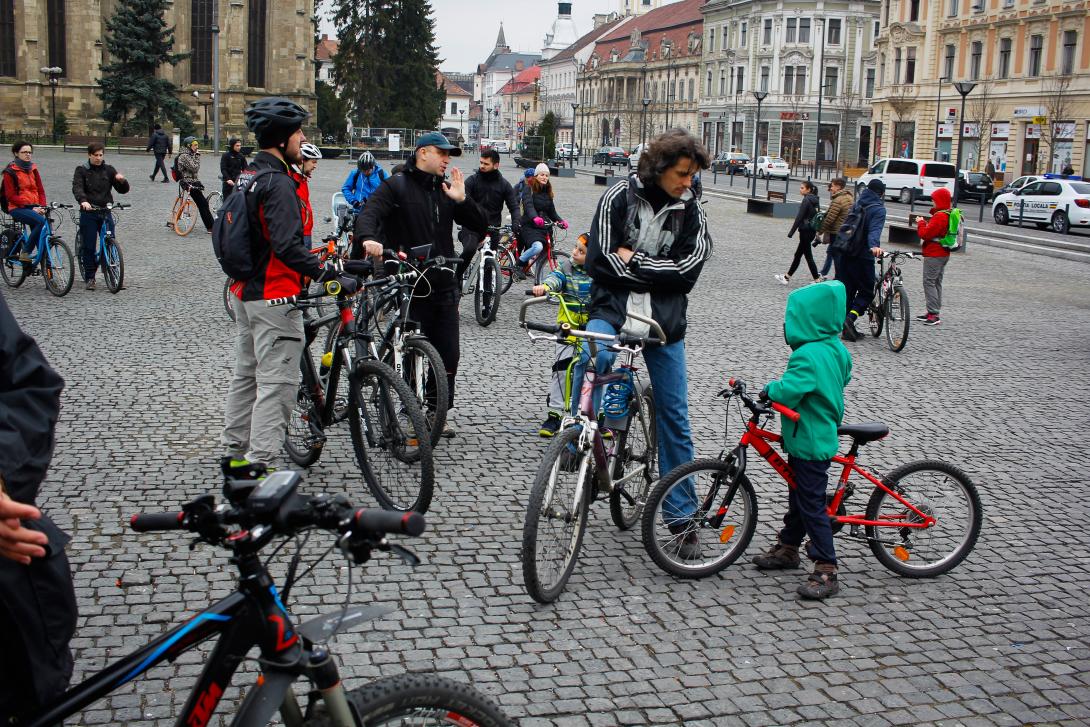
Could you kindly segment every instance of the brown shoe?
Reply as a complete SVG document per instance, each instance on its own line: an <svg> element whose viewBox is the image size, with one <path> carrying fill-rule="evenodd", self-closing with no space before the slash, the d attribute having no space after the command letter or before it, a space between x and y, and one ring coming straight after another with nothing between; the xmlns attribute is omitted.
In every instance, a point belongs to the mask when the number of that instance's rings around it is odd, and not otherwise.
<svg viewBox="0 0 1090 727"><path fill-rule="evenodd" d="M798 587L797 592L800 597L809 600L822 600L837 593L839 589L836 565L818 562L815 566L815 570L802 585Z"/></svg>
<svg viewBox="0 0 1090 727"><path fill-rule="evenodd" d="M776 542L767 552L754 557L751 561L761 570L776 570L800 567L799 547Z"/></svg>

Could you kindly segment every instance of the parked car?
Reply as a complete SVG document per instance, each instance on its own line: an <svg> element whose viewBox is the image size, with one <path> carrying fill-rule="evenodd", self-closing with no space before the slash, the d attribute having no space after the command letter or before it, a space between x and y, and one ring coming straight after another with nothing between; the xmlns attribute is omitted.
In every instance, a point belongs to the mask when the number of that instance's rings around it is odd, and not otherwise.
<svg viewBox="0 0 1090 727"><path fill-rule="evenodd" d="M1035 223L1039 229L1049 229L1061 234L1067 233L1072 226L1086 228L1090 227L1090 182L1056 178L1051 175L1025 184L1020 189L997 196L992 206L994 220L997 224L1004 225L1023 219Z"/></svg>
<svg viewBox="0 0 1090 727"><path fill-rule="evenodd" d="M641 143L632 150L628 157L628 165L630 171L635 171L638 167L640 155L641 155L645 145Z"/></svg>
<svg viewBox="0 0 1090 727"><path fill-rule="evenodd" d="M581 152L579 145L570 143L558 144L556 148L556 159L573 159L578 157Z"/></svg>
<svg viewBox="0 0 1090 727"><path fill-rule="evenodd" d="M748 176L755 173L759 177L773 177L788 178L790 173L790 168L786 161L779 157L763 156L758 156L755 164L751 161L747 161L744 167L745 173Z"/></svg>
<svg viewBox="0 0 1090 727"><path fill-rule="evenodd" d="M958 173L958 200L967 200L989 202L994 194L994 184L992 180L986 173L963 170Z"/></svg>
<svg viewBox="0 0 1090 727"><path fill-rule="evenodd" d="M857 191L874 179L880 179L886 186L886 197L907 204L912 201L914 194L916 198L930 198L932 192L938 188L945 188L953 193L956 176L955 166L949 163L924 160L897 158L881 159L857 180Z"/></svg>
<svg viewBox="0 0 1090 727"><path fill-rule="evenodd" d="M750 157L744 153L734 152L720 152L711 163L711 170L714 172L732 174L745 173L746 166L750 161Z"/></svg>
<svg viewBox="0 0 1090 727"><path fill-rule="evenodd" d="M602 146L593 154L592 161L593 164L609 165L627 165L629 153L621 147L609 146Z"/></svg>
<svg viewBox="0 0 1090 727"><path fill-rule="evenodd" d="M506 140L491 140L491 148L498 153L510 153L510 143Z"/></svg>
<svg viewBox="0 0 1090 727"><path fill-rule="evenodd" d="M1015 179L1010 183L1004 186L997 191L996 195L1003 194L1021 189L1027 184L1042 179L1043 177L1039 175L1025 175Z"/></svg>

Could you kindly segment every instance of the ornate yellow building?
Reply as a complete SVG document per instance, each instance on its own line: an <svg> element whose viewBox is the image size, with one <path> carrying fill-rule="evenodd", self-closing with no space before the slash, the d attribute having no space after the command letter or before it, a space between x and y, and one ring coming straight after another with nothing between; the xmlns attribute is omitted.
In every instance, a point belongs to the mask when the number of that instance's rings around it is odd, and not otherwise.
<svg viewBox="0 0 1090 727"><path fill-rule="evenodd" d="M204 129L204 117L208 115L208 134L212 133L211 93L212 89L213 8L218 1L220 110L224 136L243 130L242 111L250 100L269 95L287 96L314 112L314 0L176 0L168 5L165 22L175 28L174 51L192 54L176 66L164 66L160 72L178 87L181 99L193 109L199 135ZM56 88L56 111L66 116L71 133L96 134L105 132L106 124L101 118L102 104L95 92L105 58L106 21L122 0L0 0L0 129L6 132L49 132L51 121L51 90L48 76L42 69L55 66L62 69Z"/></svg>

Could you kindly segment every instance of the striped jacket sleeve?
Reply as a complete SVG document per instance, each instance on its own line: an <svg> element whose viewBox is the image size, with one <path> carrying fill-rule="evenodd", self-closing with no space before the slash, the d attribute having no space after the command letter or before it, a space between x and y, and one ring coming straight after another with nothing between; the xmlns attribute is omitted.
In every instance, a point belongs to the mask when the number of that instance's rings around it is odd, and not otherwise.
<svg viewBox="0 0 1090 727"><path fill-rule="evenodd" d="M586 268L590 276L594 281L611 287L644 291L648 290L648 283L634 272L615 252L625 241L625 228L626 212L624 203L627 198L628 181L622 181L610 188L601 198L591 224L588 240Z"/></svg>
<svg viewBox="0 0 1090 727"><path fill-rule="evenodd" d="M711 255L712 243L703 206L697 202L691 202L686 206L685 217L679 238L665 256L652 256L642 251L637 252L628 263L628 270L651 285L654 291L689 293L696 283L704 263Z"/></svg>

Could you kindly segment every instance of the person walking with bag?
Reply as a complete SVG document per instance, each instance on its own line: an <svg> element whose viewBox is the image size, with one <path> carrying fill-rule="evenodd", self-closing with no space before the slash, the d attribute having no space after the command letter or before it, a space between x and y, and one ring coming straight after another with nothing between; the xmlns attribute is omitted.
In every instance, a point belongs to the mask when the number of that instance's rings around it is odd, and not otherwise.
<svg viewBox="0 0 1090 727"><path fill-rule="evenodd" d="M815 246L823 243L830 246L826 248L826 256L820 271L821 278L825 279L836 262L837 256L830 245L847 217L854 203L854 198L851 191L847 187L847 181L842 177L836 177L829 182L829 191L832 199L822 221L819 232L821 237L812 244Z"/></svg>
<svg viewBox="0 0 1090 727"><path fill-rule="evenodd" d="M804 257L814 282L821 281L812 251L812 245L816 232L811 224L813 217L819 213L820 204L817 195L817 189L813 182L807 180L800 183L801 204L793 224L787 236L791 239L797 230L799 237L799 241L794 254L792 262L786 274L774 276L784 286L789 285L791 277L797 269L801 261Z"/></svg>

